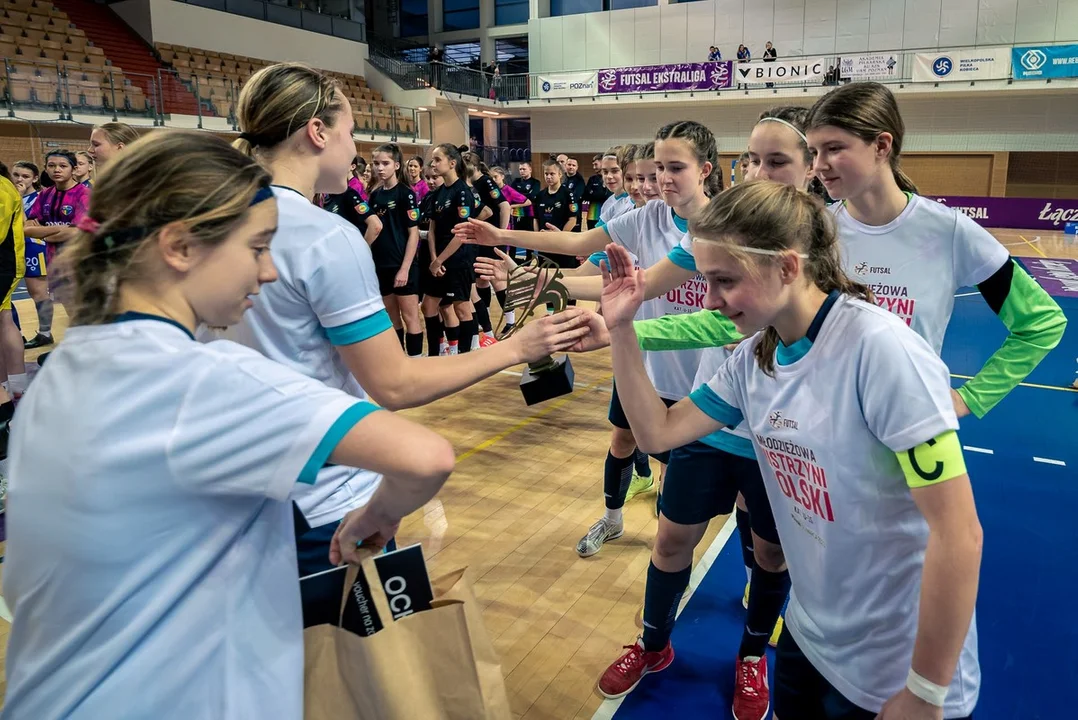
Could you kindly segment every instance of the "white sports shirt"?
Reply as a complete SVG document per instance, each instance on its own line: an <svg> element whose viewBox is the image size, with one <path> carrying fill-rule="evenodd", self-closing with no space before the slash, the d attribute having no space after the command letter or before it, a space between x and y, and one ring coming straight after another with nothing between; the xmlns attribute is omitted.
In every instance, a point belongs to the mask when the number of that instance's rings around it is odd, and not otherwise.
<svg viewBox="0 0 1078 720"><path fill-rule="evenodd" d="M15 615L7 651L7 692L2 717L15 719L184 718L302 718L304 656L291 494L296 482L311 482L341 437L374 407L272 362L257 353L225 340L202 345L172 321L127 314L114 324L71 328L22 400L12 432L4 594Z"/></svg>
<svg viewBox="0 0 1078 720"><path fill-rule="evenodd" d="M278 231L271 241L271 251L279 276L279 281L264 285L240 323L224 335L296 371L364 400L368 396L348 369L335 347L368 339L393 326L384 307L369 246L354 226L339 216L320 209L294 190L273 186L279 209ZM382 477L369 471L333 466L322 469L314 486L299 489L293 498L313 528L340 520L349 511L368 502Z"/></svg>
<svg viewBox="0 0 1078 720"><path fill-rule="evenodd" d="M905 685L915 642L928 525L914 502L895 453L912 448L959 426L951 401L949 371L930 346L897 317L868 303L842 296L832 306L814 343L789 365L776 364L773 379L758 368L753 350L761 335L741 343L711 382L691 395L701 410L722 423L743 419L750 429L792 580L792 593L785 623L811 664L850 701L874 713ZM945 705L946 718L971 714L978 697L980 681L975 620L971 623ZM804 351L805 338L786 352Z"/></svg>
<svg viewBox="0 0 1078 720"><path fill-rule="evenodd" d="M614 241L626 248L638 261L640 267L647 268L660 262L686 236L687 224L685 220L676 216L671 208L663 202L656 200L613 219L602 227ZM679 350L670 352L644 351L644 366L659 396L671 400L680 400L691 392L702 352L695 350ZM647 320L673 314L688 314L702 309L706 290L706 281L697 275L664 295L643 302L635 320Z"/></svg>

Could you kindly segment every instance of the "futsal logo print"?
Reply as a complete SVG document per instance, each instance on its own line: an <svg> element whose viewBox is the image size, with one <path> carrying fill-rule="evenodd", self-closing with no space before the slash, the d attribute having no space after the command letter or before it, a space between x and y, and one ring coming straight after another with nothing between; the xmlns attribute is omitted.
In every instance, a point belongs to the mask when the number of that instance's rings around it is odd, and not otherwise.
<svg viewBox="0 0 1078 720"><path fill-rule="evenodd" d="M781 492L794 503L792 517L797 524L822 545L826 543L815 528L817 521L836 522L829 492L826 471L817 461L816 455L812 449L792 442L756 434L756 442L763 451Z"/></svg>
<svg viewBox="0 0 1078 720"><path fill-rule="evenodd" d="M912 325L916 300L909 296L908 286L893 284L869 282L869 287L875 298L877 305L901 318L908 326ZM871 276L892 275L892 268L884 266L871 266L868 262L860 261L854 267L854 273L861 278L867 278Z"/></svg>

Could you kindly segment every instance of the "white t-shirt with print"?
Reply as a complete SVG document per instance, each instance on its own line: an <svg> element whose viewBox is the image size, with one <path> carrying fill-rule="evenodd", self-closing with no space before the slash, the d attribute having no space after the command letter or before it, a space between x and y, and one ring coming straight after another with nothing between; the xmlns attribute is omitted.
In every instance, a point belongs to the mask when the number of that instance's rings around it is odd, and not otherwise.
<svg viewBox="0 0 1078 720"><path fill-rule="evenodd" d="M869 285L879 305L903 319L939 353L953 309L955 292L961 287L974 286L986 280L1008 261L1009 254L1005 247L987 231L961 212L918 195L911 195L907 206L897 218L884 226L868 226L854 219L843 202L832 205L842 249L844 269L851 278Z"/></svg>
<svg viewBox="0 0 1078 720"><path fill-rule="evenodd" d="M834 304L807 354L788 366L776 365L773 379L759 369L752 351L761 334L743 342L706 387L692 394L694 402L708 415L727 423L742 415L752 435L791 577L793 587L785 622L802 650L818 671L851 702L873 712L904 687L913 656L928 525L913 500L895 453L907 450L959 426L951 401L948 369L929 345L895 316L865 302L841 296ZM977 701L980 681L975 620L970 627L945 704L947 718L970 715Z"/></svg>
<svg viewBox="0 0 1078 720"><path fill-rule="evenodd" d="M7 652L7 690L3 718L151 718L302 718L304 655L291 493L297 482L312 482L338 440L373 406L266 359L261 354L227 341L198 344L183 328L162 319L133 319L112 324L71 328L23 398L12 431L4 595L15 616Z"/></svg>
<svg viewBox="0 0 1078 720"><path fill-rule="evenodd" d="M606 199L600 209L599 220L604 224L608 223L615 218L635 209L635 205L628 193L622 193L617 195L612 195Z"/></svg>
<svg viewBox="0 0 1078 720"><path fill-rule="evenodd" d="M356 228L341 217L321 209L293 190L274 186L273 190L278 203L278 230L271 242L271 252L280 279L262 286L252 308L245 313L242 321L222 335L251 348L294 370L361 399L368 397L341 357L335 346L365 340L391 327L381 296L370 248ZM370 471L333 466L322 469L315 486L299 488L293 498L313 528L341 519L349 511L368 502L382 477Z"/></svg>
<svg viewBox="0 0 1078 720"><path fill-rule="evenodd" d="M660 262L680 241L686 231L676 225L672 208L657 200L625 213L602 227L613 240L633 254L642 268L648 268ZM690 394L700 359L701 350L680 350L668 352L644 352L644 363L647 373L659 395L665 399L678 400ZM707 286L702 277L698 275L663 295L643 302L635 318L639 320L653 319L667 315L692 313L702 309Z"/></svg>

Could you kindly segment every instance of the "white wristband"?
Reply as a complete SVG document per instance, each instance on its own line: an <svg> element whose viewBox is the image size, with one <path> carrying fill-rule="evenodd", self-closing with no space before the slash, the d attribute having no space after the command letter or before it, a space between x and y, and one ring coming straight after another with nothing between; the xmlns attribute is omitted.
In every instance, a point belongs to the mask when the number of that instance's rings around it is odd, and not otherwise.
<svg viewBox="0 0 1078 720"><path fill-rule="evenodd" d="M911 668L908 677L906 686L912 694L924 701L936 707L943 707L948 693L949 687L938 685L922 677Z"/></svg>

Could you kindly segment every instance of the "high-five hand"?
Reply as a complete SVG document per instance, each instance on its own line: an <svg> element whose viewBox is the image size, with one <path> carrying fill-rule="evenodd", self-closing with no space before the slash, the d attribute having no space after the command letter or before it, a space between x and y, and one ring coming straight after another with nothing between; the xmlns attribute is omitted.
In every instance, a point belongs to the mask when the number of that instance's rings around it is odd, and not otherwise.
<svg viewBox="0 0 1078 720"><path fill-rule="evenodd" d="M518 266L511 256L505 253L499 248L495 247L494 251L500 259L482 256L475 258L474 269L477 276L496 282L508 282L509 276Z"/></svg>
<svg viewBox="0 0 1078 720"><path fill-rule="evenodd" d="M632 322L645 297L645 270L635 267L632 257L626 249L619 245L612 243L606 246L607 259L601 265L604 286L600 303L607 328L618 327Z"/></svg>
<svg viewBox="0 0 1078 720"><path fill-rule="evenodd" d="M510 341L519 343L522 362L536 362L557 352L568 350L589 332L589 315L584 309L571 306L560 312L528 322L511 337Z"/></svg>
<svg viewBox="0 0 1078 720"><path fill-rule="evenodd" d="M465 244L475 244L487 246L495 246L508 244L500 236L500 230L487 222L472 218L464 222L458 223L452 228L453 235Z"/></svg>

